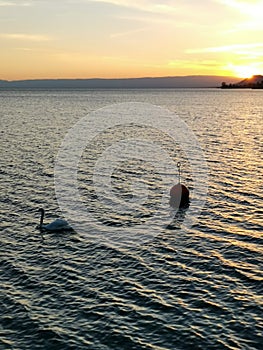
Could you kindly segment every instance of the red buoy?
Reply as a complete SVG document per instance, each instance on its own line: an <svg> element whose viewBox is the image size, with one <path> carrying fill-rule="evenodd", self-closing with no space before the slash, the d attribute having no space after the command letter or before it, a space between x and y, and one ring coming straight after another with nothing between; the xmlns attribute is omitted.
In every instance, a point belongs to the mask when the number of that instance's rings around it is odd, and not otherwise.
<svg viewBox="0 0 263 350"><path fill-rule="evenodd" d="M187 206L189 203L189 192L188 188L184 185L180 183L178 183L171 188L170 193L170 204L172 207L176 207L179 208Z"/></svg>
<svg viewBox="0 0 263 350"><path fill-rule="evenodd" d="M188 204L189 206L189 192L188 188L184 185L180 183L180 167L181 165L179 161L177 164L179 175L179 183L173 186L170 191L170 205L175 208L179 208L186 207Z"/></svg>

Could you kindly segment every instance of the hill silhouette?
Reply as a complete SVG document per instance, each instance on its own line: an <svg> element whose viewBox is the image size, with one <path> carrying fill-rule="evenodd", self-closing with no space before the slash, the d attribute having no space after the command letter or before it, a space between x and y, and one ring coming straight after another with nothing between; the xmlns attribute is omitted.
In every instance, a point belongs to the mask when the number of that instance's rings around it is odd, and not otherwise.
<svg viewBox="0 0 263 350"><path fill-rule="evenodd" d="M252 77L244 79L241 81L237 83L232 83L228 84L225 82L222 83L221 88L226 89L231 89L246 88L259 89L263 89L263 76L261 75L253 75Z"/></svg>
<svg viewBox="0 0 263 350"><path fill-rule="evenodd" d="M84 88L88 89L127 88L205 88L218 87L223 80L227 83L238 82L239 78L216 76L211 76L195 75L193 76L182 76L160 77L129 78L115 79L91 78L93 79L44 79L22 80L9 81L5 80L0 80L0 88L15 88L38 89L64 89L71 88L80 89Z"/></svg>

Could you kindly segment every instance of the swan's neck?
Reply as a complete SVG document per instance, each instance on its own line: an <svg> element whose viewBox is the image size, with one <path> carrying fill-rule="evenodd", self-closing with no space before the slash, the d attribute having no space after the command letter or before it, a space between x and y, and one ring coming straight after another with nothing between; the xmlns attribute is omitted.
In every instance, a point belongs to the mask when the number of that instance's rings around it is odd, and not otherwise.
<svg viewBox="0 0 263 350"><path fill-rule="evenodd" d="M40 227L42 227L44 218L44 210L41 210L40 224Z"/></svg>

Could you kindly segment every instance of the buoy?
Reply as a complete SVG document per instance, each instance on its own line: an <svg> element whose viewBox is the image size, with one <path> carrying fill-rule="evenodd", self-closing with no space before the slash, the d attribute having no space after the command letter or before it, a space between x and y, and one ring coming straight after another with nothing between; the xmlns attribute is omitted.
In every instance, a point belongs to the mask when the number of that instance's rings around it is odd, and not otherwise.
<svg viewBox="0 0 263 350"><path fill-rule="evenodd" d="M185 207L189 205L189 199L190 193L188 189L185 185L181 184L181 180L180 178L181 174L180 169L181 165L179 161L177 164L179 176L179 183L173 186L170 191L170 205L173 207L180 208Z"/></svg>

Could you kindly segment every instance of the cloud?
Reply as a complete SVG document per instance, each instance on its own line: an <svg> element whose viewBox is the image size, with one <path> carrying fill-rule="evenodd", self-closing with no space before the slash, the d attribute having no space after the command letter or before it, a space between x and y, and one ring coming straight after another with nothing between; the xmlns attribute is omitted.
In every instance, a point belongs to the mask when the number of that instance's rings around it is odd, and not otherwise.
<svg viewBox="0 0 263 350"><path fill-rule="evenodd" d="M181 59L178 59L174 60L170 60L167 65L170 67L177 68L177 67L197 68L208 69L210 70L216 68L220 68L222 65L222 63L214 60L189 60Z"/></svg>
<svg viewBox="0 0 263 350"><path fill-rule="evenodd" d="M242 13L246 15L248 15L254 18L262 18L263 6L263 1L261 0L251 1L229 0L217 0L217 2L237 10Z"/></svg>
<svg viewBox="0 0 263 350"><path fill-rule="evenodd" d="M80 2L85 3L95 2L106 3L118 6L136 9L139 10L146 12L159 13L163 13L170 14L177 11L178 7L173 4L172 6L170 1L169 0L157 1L159 0L154 1L150 0L68 0L69 3L73 3Z"/></svg>
<svg viewBox="0 0 263 350"><path fill-rule="evenodd" d="M47 36L43 35L35 35L19 33L2 33L4 34L0 34L0 38L14 40L19 40L36 41L47 41L51 40L51 38Z"/></svg>
<svg viewBox="0 0 263 350"><path fill-rule="evenodd" d="M13 3L0 1L0 6L13 6L14 4Z"/></svg>
<svg viewBox="0 0 263 350"><path fill-rule="evenodd" d="M186 53L192 54L195 53L223 53L227 52L238 53L243 50L246 50L246 53L250 53L247 50L263 48L263 43L254 43L250 44L235 44L226 46L212 47L205 48L191 49L186 50Z"/></svg>
<svg viewBox="0 0 263 350"><path fill-rule="evenodd" d="M112 38L116 38L121 37L128 36L143 32L151 30L148 28L139 28L137 29L131 30L129 31L114 33L109 36Z"/></svg>
<svg viewBox="0 0 263 350"><path fill-rule="evenodd" d="M17 6L31 6L32 4L32 2L28 1L27 2L23 1L0 1L0 7L4 7Z"/></svg>

